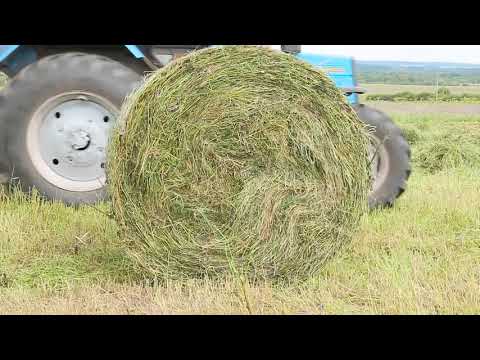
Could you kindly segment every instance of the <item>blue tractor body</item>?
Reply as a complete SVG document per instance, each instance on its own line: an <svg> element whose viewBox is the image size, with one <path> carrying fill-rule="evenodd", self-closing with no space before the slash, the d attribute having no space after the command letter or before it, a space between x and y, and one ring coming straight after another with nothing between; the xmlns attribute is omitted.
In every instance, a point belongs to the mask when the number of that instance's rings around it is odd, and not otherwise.
<svg viewBox="0 0 480 360"><path fill-rule="evenodd" d="M339 89L350 89L346 92L349 103L353 105L358 103L358 95L356 92L357 86L354 68L354 63L353 58L349 57L322 55L301 52L294 55L298 58L311 64L325 72ZM34 50L27 46L15 45L0 45L0 64L4 69L8 69L10 73L16 73L20 69L29 64L37 61L37 55ZM138 45L124 45L135 59L141 59L145 58L145 54Z"/></svg>
<svg viewBox="0 0 480 360"><path fill-rule="evenodd" d="M119 110L126 95L141 82L143 73L161 68L174 59L187 53L211 45L0 45L0 71L17 80L8 83L0 95L0 185L16 178L27 192L34 187L49 199L57 199L69 204L93 203L106 197L105 185L105 147L97 144L106 144L108 137L107 125ZM395 200L405 189L410 172L410 149L400 130L386 115L359 102L359 94L364 92L357 87L353 58L347 57L314 54L302 52L300 45L281 45L281 50L323 71L344 94L361 121L375 128L375 151L371 149L373 182L369 202L370 207L391 206Z"/></svg>
<svg viewBox="0 0 480 360"><path fill-rule="evenodd" d="M0 62L2 62L4 60L20 46L21 45L0 45Z"/></svg>

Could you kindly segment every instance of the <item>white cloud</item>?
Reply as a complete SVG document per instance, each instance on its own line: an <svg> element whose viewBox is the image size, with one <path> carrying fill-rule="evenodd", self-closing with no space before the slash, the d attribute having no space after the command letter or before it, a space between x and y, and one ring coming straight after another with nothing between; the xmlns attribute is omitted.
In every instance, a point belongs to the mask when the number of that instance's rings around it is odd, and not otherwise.
<svg viewBox="0 0 480 360"><path fill-rule="evenodd" d="M359 60L375 60L408 61L433 62L452 62L480 64L480 45L302 45L302 51L307 52L331 55L337 55L352 56Z"/></svg>

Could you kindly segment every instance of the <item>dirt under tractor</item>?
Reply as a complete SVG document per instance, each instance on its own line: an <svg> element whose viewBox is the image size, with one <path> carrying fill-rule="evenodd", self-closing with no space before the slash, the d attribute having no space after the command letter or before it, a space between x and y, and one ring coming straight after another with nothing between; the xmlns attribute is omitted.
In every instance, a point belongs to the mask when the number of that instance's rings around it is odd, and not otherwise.
<svg viewBox="0 0 480 360"><path fill-rule="evenodd" d="M159 69L178 57L209 45L120 45L116 46L50 45L0 45L0 70L10 78L7 84L0 92L0 183L18 183L24 191L29 192L34 188L47 199L63 201L68 204L94 203L107 198L105 165L106 159L106 149L110 133L125 97L142 81L145 73ZM361 120L375 129L371 149L372 185L368 203L371 208L392 206L397 198L404 192L410 172L410 148L401 131L387 115L359 102L359 94L364 92L357 86L353 58L303 53L299 45L282 45L281 50L312 64L327 73L336 86L342 90Z"/></svg>

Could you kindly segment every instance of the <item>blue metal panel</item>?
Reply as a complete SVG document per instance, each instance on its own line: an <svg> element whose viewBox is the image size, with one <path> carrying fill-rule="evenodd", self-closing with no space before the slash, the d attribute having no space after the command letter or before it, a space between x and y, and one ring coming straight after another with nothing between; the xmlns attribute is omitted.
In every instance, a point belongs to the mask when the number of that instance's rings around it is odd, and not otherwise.
<svg viewBox="0 0 480 360"><path fill-rule="evenodd" d="M347 95L348 102L352 105L357 104L359 103L359 99L358 94L352 94L348 96Z"/></svg>
<svg viewBox="0 0 480 360"><path fill-rule="evenodd" d="M8 74L15 74L23 68L28 65L37 61L37 53L32 47L23 45L19 46L0 62L3 70Z"/></svg>
<svg viewBox="0 0 480 360"><path fill-rule="evenodd" d="M300 53L296 56L301 59L319 68L325 72L329 74L343 75L347 76L348 75L353 76L353 59L349 57L332 56L324 55L312 54L304 53Z"/></svg>
<svg viewBox="0 0 480 360"><path fill-rule="evenodd" d="M20 45L0 45L0 62L4 61L7 57L17 49Z"/></svg>
<svg viewBox="0 0 480 360"><path fill-rule="evenodd" d="M338 88L342 89L347 88L353 88L356 86L356 82L353 76L350 75L348 76L332 74L328 74L331 79L335 84ZM352 104L358 103L358 94L352 94L348 96L347 95L348 101Z"/></svg>
<svg viewBox="0 0 480 360"><path fill-rule="evenodd" d="M0 45L0 63L4 60L19 47L21 46L19 45ZM130 52L137 58L142 58L145 56L144 55L138 47L137 45L125 45Z"/></svg>
<svg viewBox="0 0 480 360"><path fill-rule="evenodd" d="M143 58L144 56L144 55L140 49L139 49L137 45L125 45L130 52L137 58Z"/></svg>
<svg viewBox="0 0 480 360"><path fill-rule="evenodd" d="M334 56L302 53L297 54L298 58L307 62L325 72L335 84L339 88L352 88L356 86L356 80L354 74L353 63L353 59L349 57ZM358 103L358 94L352 94L347 97L350 104Z"/></svg>

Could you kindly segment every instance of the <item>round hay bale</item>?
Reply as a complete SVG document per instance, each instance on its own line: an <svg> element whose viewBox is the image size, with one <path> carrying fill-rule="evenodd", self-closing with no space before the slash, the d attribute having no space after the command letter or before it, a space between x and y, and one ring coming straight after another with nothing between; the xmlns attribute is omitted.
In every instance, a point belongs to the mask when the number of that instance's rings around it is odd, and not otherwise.
<svg viewBox="0 0 480 360"><path fill-rule="evenodd" d="M213 277L230 274L242 274L250 278L276 279L301 278L317 273L325 261L350 240L366 207L369 187L368 140L367 131L341 94L323 73L289 55L272 50L249 46L229 46L198 51L180 59L150 76L142 86L127 99L109 149L108 174L114 212L132 254L144 269L163 278Z"/></svg>

